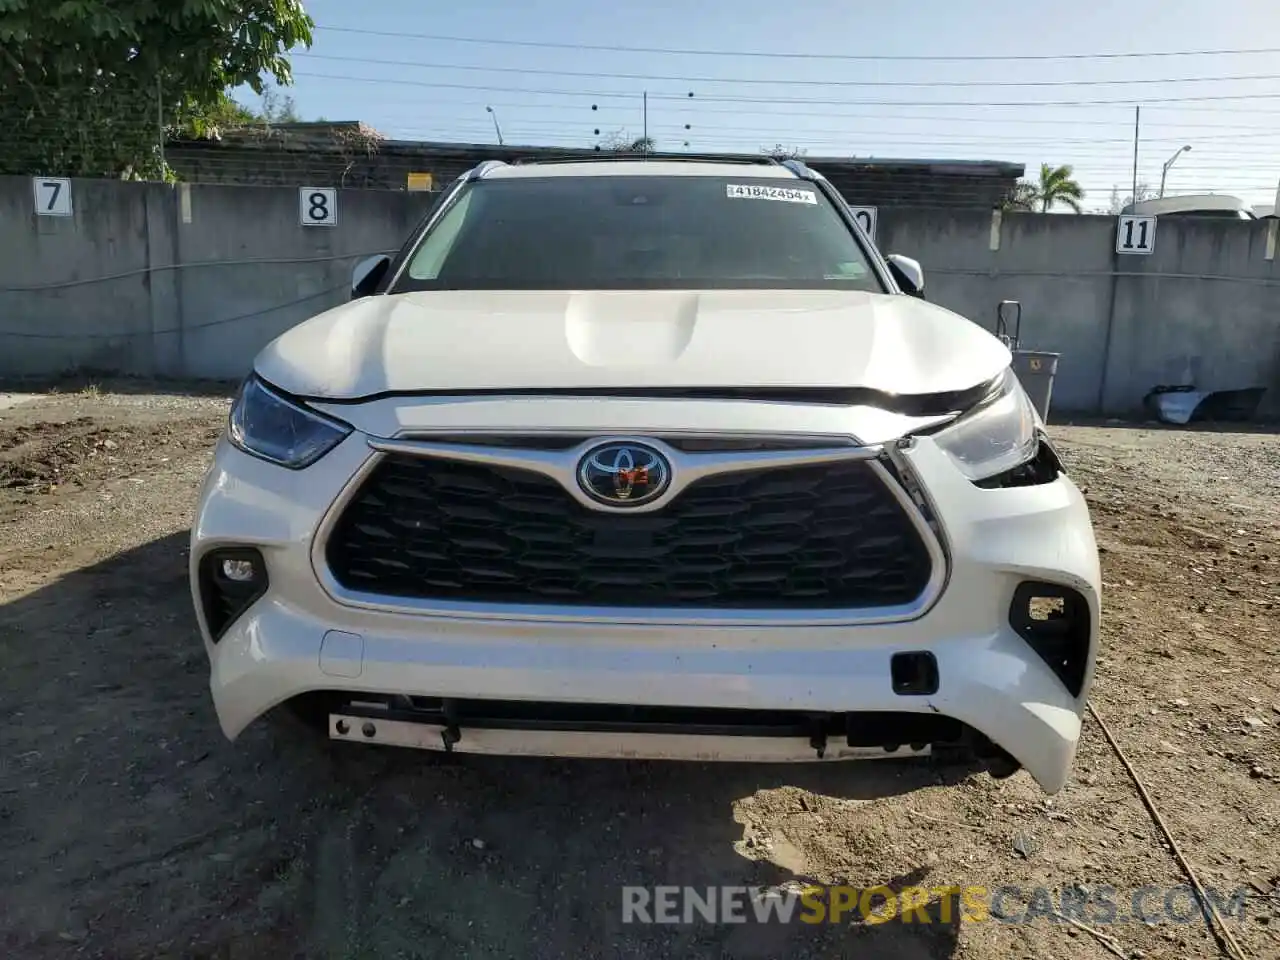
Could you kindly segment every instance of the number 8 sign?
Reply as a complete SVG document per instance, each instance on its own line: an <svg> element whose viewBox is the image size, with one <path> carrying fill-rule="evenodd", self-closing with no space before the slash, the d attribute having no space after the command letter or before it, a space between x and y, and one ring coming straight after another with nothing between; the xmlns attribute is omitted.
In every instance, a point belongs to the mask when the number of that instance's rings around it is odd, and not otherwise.
<svg viewBox="0 0 1280 960"><path fill-rule="evenodd" d="M851 206L850 212L870 239L875 243L878 212L877 207L869 207Z"/></svg>
<svg viewBox="0 0 1280 960"><path fill-rule="evenodd" d="M337 223L338 214L336 188L299 187L299 205L300 223L304 226L333 226Z"/></svg>

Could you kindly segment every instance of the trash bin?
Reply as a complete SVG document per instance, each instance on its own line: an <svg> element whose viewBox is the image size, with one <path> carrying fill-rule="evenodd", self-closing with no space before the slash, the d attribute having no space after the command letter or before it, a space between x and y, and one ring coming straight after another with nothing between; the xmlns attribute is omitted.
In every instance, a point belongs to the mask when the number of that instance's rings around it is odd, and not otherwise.
<svg viewBox="0 0 1280 960"><path fill-rule="evenodd" d="M1056 353L1015 349L1013 353L1013 369L1020 382L1042 419L1047 422L1048 418L1053 383L1060 355Z"/></svg>

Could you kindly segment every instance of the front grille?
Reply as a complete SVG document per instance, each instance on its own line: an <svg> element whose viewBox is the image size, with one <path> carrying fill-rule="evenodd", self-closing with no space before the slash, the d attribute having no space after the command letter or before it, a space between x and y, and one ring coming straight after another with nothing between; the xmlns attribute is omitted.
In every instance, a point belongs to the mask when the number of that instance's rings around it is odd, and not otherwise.
<svg viewBox="0 0 1280 960"><path fill-rule="evenodd" d="M375 595L470 602L674 608L765 609L859 609L909 604L924 591L932 571L928 550L901 505L866 462L855 461L724 474L696 481L660 510L638 515L609 514L581 506L554 480L526 470L395 454L384 457L366 478L329 535L326 559L336 580L347 589Z"/></svg>

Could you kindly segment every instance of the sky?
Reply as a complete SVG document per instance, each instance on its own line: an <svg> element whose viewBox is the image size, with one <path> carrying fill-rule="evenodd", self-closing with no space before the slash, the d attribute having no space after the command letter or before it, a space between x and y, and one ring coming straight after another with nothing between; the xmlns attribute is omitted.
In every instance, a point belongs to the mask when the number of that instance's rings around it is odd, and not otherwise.
<svg viewBox="0 0 1280 960"><path fill-rule="evenodd" d="M317 27L311 50L293 52L293 97L302 119L363 120L390 138L496 143L495 117L507 144L592 145L602 134L642 135L644 92L648 92L648 131L659 149L754 152L778 144L821 156L1002 160L1023 163L1033 175L1042 163L1070 164L1086 191L1085 210L1104 210L1115 188L1127 197L1132 178L1135 105L1141 104L1137 180L1158 189L1163 164L1183 145L1191 146L1169 169L1166 193L1232 193L1252 204L1273 203L1280 171L1280 5L1273 0L1136 0L1127 4L1090 0L1051 6L996 0L887 2L739 0L730 5L667 0L621 5L583 0L481 0L441 5L403 0L303 0ZM1236 51L1184 56L1186 51Z"/></svg>

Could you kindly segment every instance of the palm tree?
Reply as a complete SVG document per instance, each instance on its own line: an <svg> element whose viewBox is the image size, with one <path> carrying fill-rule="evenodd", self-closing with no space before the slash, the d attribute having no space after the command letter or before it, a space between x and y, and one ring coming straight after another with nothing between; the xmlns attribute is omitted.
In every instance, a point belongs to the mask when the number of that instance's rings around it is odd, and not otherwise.
<svg viewBox="0 0 1280 960"><path fill-rule="evenodd" d="M1039 185L1034 185L1034 200L1039 203L1041 212L1049 212L1056 202L1062 202L1078 215L1082 209L1080 202L1084 196L1084 191L1077 181L1072 178L1073 169L1069 164L1053 168L1048 164L1041 163Z"/></svg>

